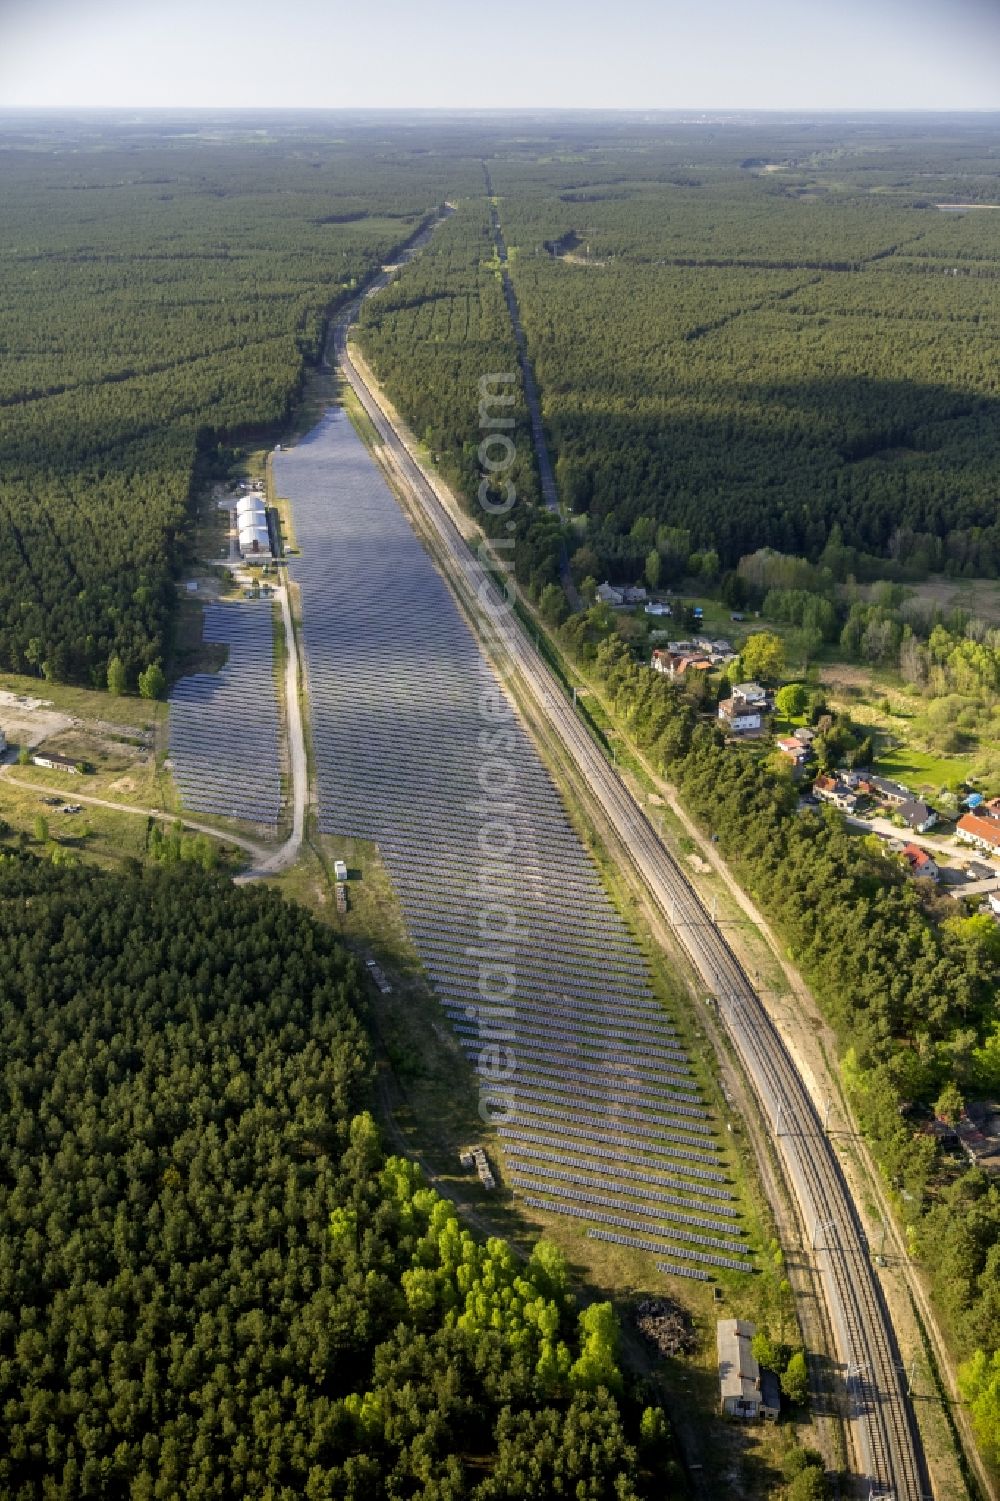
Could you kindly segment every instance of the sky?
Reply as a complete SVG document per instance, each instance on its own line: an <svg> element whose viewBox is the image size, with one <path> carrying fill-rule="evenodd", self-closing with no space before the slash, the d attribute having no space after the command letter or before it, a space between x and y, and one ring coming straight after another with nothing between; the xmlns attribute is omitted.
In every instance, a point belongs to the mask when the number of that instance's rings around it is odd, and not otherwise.
<svg viewBox="0 0 1000 1501"><path fill-rule="evenodd" d="M362 6L355 0L18 0L0 0L0 107L600 108L605 109L975 110L1000 108L1000 0L502 0L382 0Z"/></svg>

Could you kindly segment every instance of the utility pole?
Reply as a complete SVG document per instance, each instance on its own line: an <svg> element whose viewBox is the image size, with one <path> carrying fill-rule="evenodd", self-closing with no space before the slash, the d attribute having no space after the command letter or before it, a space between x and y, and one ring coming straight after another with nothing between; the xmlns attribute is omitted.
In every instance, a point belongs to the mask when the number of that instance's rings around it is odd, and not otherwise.
<svg viewBox="0 0 1000 1501"><path fill-rule="evenodd" d="M823 1129L824 1133L828 1133L830 1112L832 1104L832 1096L826 1095L823 1123Z"/></svg>
<svg viewBox="0 0 1000 1501"><path fill-rule="evenodd" d="M783 1102L779 1101L776 1118L775 1134L779 1138L781 1134L781 1129L783 1109Z"/></svg>
<svg viewBox="0 0 1000 1501"><path fill-rule="evenodd" d="M814 1224L811 1245L813 1250L819 1249L818 1243L820 1232L828 1232L837 1228L837 1222L833 1219L822 1220L817 1218Z"/></svg>

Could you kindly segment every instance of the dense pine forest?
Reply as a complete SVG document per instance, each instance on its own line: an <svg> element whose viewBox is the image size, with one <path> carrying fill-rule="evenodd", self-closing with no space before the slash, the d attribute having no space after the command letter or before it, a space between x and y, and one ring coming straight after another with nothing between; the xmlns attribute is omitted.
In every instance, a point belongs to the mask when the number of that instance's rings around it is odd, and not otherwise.
<svg viewBox="0 0 1000 1501"><path fill-rule="evenodd" d="M103 686L110 658L121 658L133 689L140 670L168 653L176 572L193 489L226 460L227 449L251 431L276 431L292 409L307 364L317 357L326 309L367 276L438 207L451 180L443 165L412 165L401 149L331 143L328 137L180 130L173 136L109 126L79 138L70 131L0 131L0 180L5 205L0 240L4 293L0 313L0 532L6 566L0 588L0 667Z"/></svg>
<svg viewBox="0 0 1000 1501"><path fill-rule="evenodd" d="M630 582L640 578L651 526L683 528L695 549L713 549L727 568L761 545L818 559L833 529L876 573L939 570L995 576L1000 569L996 474L1000 457L1000 419L995 354L1000 330L1000 258L996 213L980 204L1000 204L995 142L987 127L957 127L918 143L903 126L844 127L835 139L819 123L810 131L687 127L625 140L587 137L528 145L497 144L487 161L563 502L575 519L573 545L586 547L600 574ZM444 438L453 470L466 477L477 401L472 383L456 382L432 425L422 422L422 394L462 367L461 339L452 327L425 338L432 312L450 297L452 265L443 256L411 269L396 290L389 334L377 308L363 337L403 409ZM484 255L481 202L458 205ZM490 357L509 358L502 333ZM970 204L965 213L943 212L937 204Z"/></svg>
<svg viewBox="0 0 1000 1501"><path fill-rule="evenodd" d="M561 1255L543 1242L524 1263L500 1240L478 1243L408 1161L386 1156L364 1106L371 1071L359 969L325 927L264 889L238 889L189 868L153 869L129 880L8 855L0 861L0 1046L4 1107L0 1124L0 1493L11 1501L47 1497L175 1497L374 1498L417 1494L442 1498L636 1497L655 1469L661 1496L667 1438L660 1411L623 1405L610 1306L575 1307Z"/></svg>
<svg viewBox="0 0 1000 1501"><path fill-rule="evenodd" d="M290 117L249 129L194 120L169 127L86 122L0 123L4 297L0 310L0 516L7 565L0 593L0 668L102 685L112 656L121 658L129 680L169 654L175 578L195 488L224 466L232 445L283 423L318 352L326 312L447 200L456 212L433 246L369 312L363 343L400 404L447 471L476 493L480 376L516 367L489 231L483 165L487 163L542 403L562 501L576 520L570 543L615 577L640 574L649 525L678 526L729 566L760 544L816 558L836 524L846 546L904 569L998 572L996 473L1000 428L995 369L1000 268L993 211L943 214L936 203L992 204L1000 199L988 127L953 123L928 140L916 124L657 125L582 121L523 129L422 122L383 128L348 120L305 124ZM557 576L561 544L551 519L525 514L537 496L533 457L519 444L518 575L538 593Z"/></svg>

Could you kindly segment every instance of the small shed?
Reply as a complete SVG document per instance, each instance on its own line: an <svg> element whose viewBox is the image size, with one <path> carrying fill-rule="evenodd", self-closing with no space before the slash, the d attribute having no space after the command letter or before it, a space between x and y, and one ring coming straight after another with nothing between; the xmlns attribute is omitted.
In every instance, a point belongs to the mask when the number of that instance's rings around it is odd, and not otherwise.
<svg viewBox="0 0 1000 1501"><path fill-rule="evenodd" d="M53 752L38 752L32 753L31 759L34 764L40 767L74 775L80 774L80 767L74 760Z"/></svg>

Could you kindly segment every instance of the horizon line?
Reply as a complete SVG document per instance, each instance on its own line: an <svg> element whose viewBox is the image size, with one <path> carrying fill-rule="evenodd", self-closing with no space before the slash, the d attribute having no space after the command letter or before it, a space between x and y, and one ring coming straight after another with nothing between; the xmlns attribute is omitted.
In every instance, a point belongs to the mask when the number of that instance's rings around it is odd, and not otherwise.
<svg viewBox="0 0 1000 1501"><path fill-rule="evenodd" d="M1000 115L1000 105L878 106L867 105L783 106L779 108L753 105L617 106L533 105L503 106L348 105L254 104L5 104L0 100L0 115L34 113L57 115L76 114L111 115L115 114L224 113L251 116L277 112L291 114L339 114L461 116L473 117L536 114L613 115L630 117L656 115L757 115L773 117L794 116L857 115L883 116Z"/></svg>

